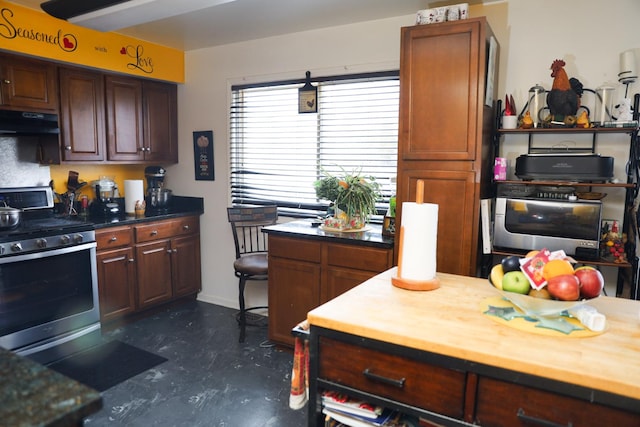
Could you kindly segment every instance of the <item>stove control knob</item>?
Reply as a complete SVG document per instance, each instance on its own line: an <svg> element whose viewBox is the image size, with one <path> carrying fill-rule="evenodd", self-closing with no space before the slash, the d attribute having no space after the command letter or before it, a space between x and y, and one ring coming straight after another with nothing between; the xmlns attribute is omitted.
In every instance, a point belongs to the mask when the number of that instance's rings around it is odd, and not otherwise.
<svg viewBox="0 0 640 427"><path fill-rule="evenodd" d="M11 250L14 252L19 252L23 250L22 246L20 242L16 242L18 243L13 243L11 246Z"/></svg>
<svg viewBox="0 0 640 427"><path fill-rule="evenodd" d="M65 235L61 236L61 243L66 245L66 244L70 243L70 237L68 235Z"/></svg>
<svg viewBox="0 0 640 427"><path fill-rule="evenodd" d="M76 234L73 239L73 240L75 244L79 244L82 243L84 239L82 234Z"/></svg>
<svg viewBox="0 0 640 427"><path fill-rule="evenodd" d="M47 246L47 240L43 238L39 238L41 239L37 239L36 244L36 246L40 249L46 248Z"/></svg>

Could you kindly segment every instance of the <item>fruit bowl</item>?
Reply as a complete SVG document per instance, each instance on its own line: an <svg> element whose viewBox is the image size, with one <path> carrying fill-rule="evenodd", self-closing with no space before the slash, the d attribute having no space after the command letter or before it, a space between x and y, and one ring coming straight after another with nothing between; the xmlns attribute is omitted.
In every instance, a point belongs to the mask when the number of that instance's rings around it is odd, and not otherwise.
<svg viewBox="0 0 640 427"><path fill-rule="evenodd" d="M585 304L596 299L586 299L575 301L564 301L539 298L521 294L500 290L494 287L494 289L515 306L521 309L527 315L533 317L555 317L559 316L564 312Z"/></svg>

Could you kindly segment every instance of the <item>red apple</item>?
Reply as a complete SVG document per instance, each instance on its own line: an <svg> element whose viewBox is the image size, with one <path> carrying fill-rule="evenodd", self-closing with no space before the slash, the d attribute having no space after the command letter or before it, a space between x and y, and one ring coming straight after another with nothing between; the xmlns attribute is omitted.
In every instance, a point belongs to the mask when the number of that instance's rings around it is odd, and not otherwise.
<svg viewBox="0 0 640 427"><path fill-rule="evenodd" d="M547 288L551 296L559 300L570 301L578 300L580 296L580 280L573 274L564 274L562 275L554 276L547 281Z"/></svg>
<svg viewBox="0 0 640 427"><path fill-rule="evenodd" d="M604 287L604 279L600 271L591 267L581 267L575 270L575 276L580 280L580 293L581 297L588 299L594 298L600 295Z"/></svg>

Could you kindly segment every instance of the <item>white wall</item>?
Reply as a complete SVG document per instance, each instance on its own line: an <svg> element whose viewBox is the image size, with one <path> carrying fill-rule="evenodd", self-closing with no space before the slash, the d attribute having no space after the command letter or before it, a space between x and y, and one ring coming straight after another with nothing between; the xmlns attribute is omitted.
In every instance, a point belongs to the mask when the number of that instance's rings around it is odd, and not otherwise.
<svg viewBox="0 0 640 427"><path fill-rule="evenodd" d="M179 118L180 164L168 168L167 185L178 194L197 196L205 198L205 213L201 219L203 290L198 299L230 307L237 307L237 282L232 269L233 255L232 240L225 209L229 203L228 152L228 110L231 84L303 78L308 69L313 76L319 76L396 69L399 63L400 27L414 24L414 14L376 21L288 35L192 51L185 53L186 83L179 88ZM600 0L511 0L470 7L470 17L486 15L501 46L498 94L512 93L520 109L525 104L528 89L537 82L548 88L552 82L549 67L555 58L566 60L568 75L578 77L586 87L594 88L606 82L617 83L619 53L634 48L640 61L640 34L637 29L640 12L640 2L633 0L604 1ZM192 131L214 130L215 181L194 181ZM250 284L248 290L249 305L266 300L264 289ZM631 89L633 93L640 90L637 82Z"/></svg>

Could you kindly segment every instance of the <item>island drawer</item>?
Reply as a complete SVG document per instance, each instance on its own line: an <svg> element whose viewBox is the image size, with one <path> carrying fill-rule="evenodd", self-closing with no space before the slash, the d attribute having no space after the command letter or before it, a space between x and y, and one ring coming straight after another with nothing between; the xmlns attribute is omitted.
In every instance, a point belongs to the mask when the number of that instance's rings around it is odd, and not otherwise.
<svg viewBox="0 0 640 427"><path fill-rule="evenodd" d="M128 226L123 227L113 227L97 230L95 234L97 245L97 250L101 250L131 245L132 241L132 229Z"/></svg>
<svg viewBox="0 0 640 427"><path fill-rule="evenodd" d="M392 251L389 249L383 249L363 246L334 244L328 244L327 253L327 265L346 267L375 272L384 271L392 265Z"/></svg>
<svg viewBox="0 0 640 427"><path fill-rule="evenodd" d="M347 343L322 336L319 342L319 378L404 403L462 420L466 379L465 373L390 353Z"/></svg>
<svg viewBox="0 0 640 427"><path fill-rule="evenodd" d="M618 409L562 395L552 392L485 377L479 377L477 393L475 422L483 426L498 426L503 427L528 425L589 426L640 426L640 414L634 414Z"/></svg>
<svg viewBox="0 0 640 427"><path fill-rule="evenodd" d="M321 247L322 245L315 241L300 239L284 238L277 236L269 235L268 246L269 256L319 263L321 260Z"/></svg>

